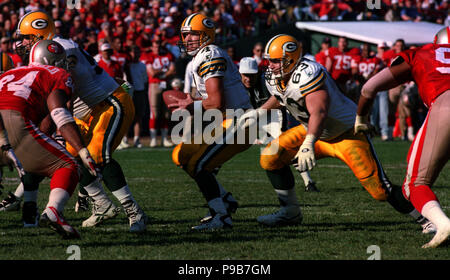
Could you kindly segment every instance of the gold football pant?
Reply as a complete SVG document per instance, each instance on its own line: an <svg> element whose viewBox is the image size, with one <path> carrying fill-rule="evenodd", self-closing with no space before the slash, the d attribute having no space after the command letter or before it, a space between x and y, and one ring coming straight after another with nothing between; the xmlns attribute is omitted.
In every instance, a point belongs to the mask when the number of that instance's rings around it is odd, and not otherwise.
<svg viewBox="0 0 450 280"><path fill-rule="evenodd" d="M134 118L135 112L134 105L131 97L122 87L118 87L108 98L94 106L92 111L85 121L75 118L75 120L79 128L84 141L93 159L99 166L109 162L112 156L112 152L116 149L123 137L127 132ZM67 143L67 149L72 155L76 156L77 152Z"/></svg>
<svg viewBox="0 0 450 280"><path fill-rule="evenodd" d="M194 138L191 139L191 143L184 143L182 142L175 147L172 154L173 161L176 165L181 167L193 178L201 171L211 172L216 168L220 167L224 163L231 159L235 155L246 150L252 145L248 143L249 134L248 130L245 130L245 138L246 140L244 144L231 144L224 140L227 137L226 130L233 121L224 119L219 135L213 135L214 139L222 138L224 143L217 143L220 141L215 141L211 144L206 144L203 138L201 144L194 144ZM230 136L234 138L234 143L238 143L236 133Z"/></svg>
<svg viewBox="0 0 450 280"><path fill-rule="evenodd" d="M387 199L387 194L383 184L382 177L384 173L366 136L362 134L353 135L352 129L331 141L324 141L318 140L315 144L315 153L316 159L327 157L332 157L340 159L349 167L360 182L373 198L383 201ZM304 140L306 133L305 129L301 124L284 132L278 138L274 140L264 149L260 158L260 163L263 169L268 170L277 170L291 164Z"/></svg>

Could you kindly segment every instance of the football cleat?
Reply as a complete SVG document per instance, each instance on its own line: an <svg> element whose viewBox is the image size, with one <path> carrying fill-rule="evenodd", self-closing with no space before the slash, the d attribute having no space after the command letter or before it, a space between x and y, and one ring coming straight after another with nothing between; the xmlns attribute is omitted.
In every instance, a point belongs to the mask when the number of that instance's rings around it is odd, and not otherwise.
<svg viewBox="0 0 450 280"><path fill-rule="evenodd" d="M428 221L423 224L421 224L422 228L422 233L425 234L435 234L437 230L435 225L432 222Z"/></svg>
<svg viewBox="0 0 450 280"><path fill-rule="evenodd" d="M86 196L78 195L76 204L75 205L75 212L84 212L89 210L90 208L89 206L90 200L89 196Z"/></svg>
<svg viewBox="0 0 450 280"><path fill-rule="evenodd" d="M319 192L319 190L316 186L315 182L309 182L305 187L305 191L310 192Z"/></svg>
<svg viewBox="0 0 450 280"><path fill-rule="evenodd" d="M32 201L26 201L28 202L24 202L22 210L22 218L24 225L25 228L34 227L38 227L39 223L39 217L40 217L37 206L36 202Z"/></svg>
<svg viewBox="0 0 450 280"><path fill-rule="evenodd" d="M260 216L257 219L258 223L268 226L279 226L296 225L301 224L303 217L299 207L297 206L285 206L280 208L280 210L274 213L266 215Z"/></svg>
<svg viewBox="0 0 450 280"><path fill-rule="evenodd" d="M122 204L122 205L129 220L130 228L130 232L137 233L142 232L146 230L146 226L148 222L148 218L146 215L136 202L132 201L133 200L129 200L123 203Z"/></svg>
<svg viewBox="0 0 450 280"><path fill-rule="evenodd" d="M101 201L93 201L92 206L92 214L89 218L82 222L82 227L93 227L108 219L114 218L120 212L120 208L115 206L111 201L107 200L103 200Z"/></svg>
<svg viewBox="0 0 450 280"><path fill-rule="evenodd" d="M212 231L226 229L231 229L232 227L232 220L230 215L216 214L213 218L208 221L208 222L200 224L200 225L192 227L192 230L199 231Z"/></svg>
<svg viewBox="0 0 450 280"><path fill-rule="evenodd" d="M141 145L140 140L136 140L133 145L135 148L142 148L142 143Z"/></svg>
<svg viewBox="0 0 450 280"><path fill-rule="evenodd" d="M168 138L163 138L162 143L163 147L172 147L174 144L170 141L172 140L166 139Z"/></svg>
<svg viewBox="0 0 450 280"><path fill-rule="evenodd" d="M152 148L157 146L157 141L156 136L155 138L151 138L149 143L149 147L153 147Z"/></svg>
<svg viewBox="0 0 450 280"><path fill-rule="evenodd" d="M233 214L237 211L238 205L238 203L234 198L230 192L227 192L222 199L229 215L232 214ZM210 221L215 214L216 214L214 210L210 208L208 212L200 221L202 223L206 223Z"/></svg>
<svg viewBox="0 0 450 280"><path fill-rule="evenodd" d="M75 239L80 238L80 236L76 229L69 225L65 220L62 214L58 212L55 208L50 206L45 209L42 214L39 220L39 225L43 227L49 227L56 232L61 235L63 239Z"/></svg>
<svg viewBox="0 0 450 280"><path fill-rule="evenodd" d="M13 193L9 192L7 197L3 199L1 203L0 204L0 211L17 211L20 209L21 199L15 196Z"/></svg>
<svg viewBox="0 0 450 280"><path fill-rule="evenodd" d="M450 223L447 224L441 228L438 228L436 233L430 242L427 243L422 246L422 248L435 248L439 246L445 242L449 238L450 234Z"/></svg>

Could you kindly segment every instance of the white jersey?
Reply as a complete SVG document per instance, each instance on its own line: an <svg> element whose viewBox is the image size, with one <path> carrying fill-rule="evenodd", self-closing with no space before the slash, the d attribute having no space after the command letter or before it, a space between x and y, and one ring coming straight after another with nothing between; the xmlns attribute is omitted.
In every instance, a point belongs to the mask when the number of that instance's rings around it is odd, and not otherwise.
<svg viewBox="0 0 450 280"><path fill-rule="evenodd" d="M199 95L205 100L208 96L205 84L206 80L212 77L223 77L225 100L225 109L245 109L252 108L247 92L241 81L241 77L236 66L231 60L227 53L216 45L208 45L199 51L192 60L193 84L197 89Z"/></svg>
<svg viewBox="0 0 450 280"><path fill-rule="evenodd" d="M341 93L333 79L323 66L314 61L302 58L299 64L292 74L284 90L278 85L270 85L266 79L267 87L270 93L276 97L280 104L286 107L292 116L307 128L309 117L305 102L305 96L316 91L320 88L326 90L329 96L330 103L327 117L325 121L323 131L320 137L321 140L330 140L340 135L344 132L353 127L355 119L357 106L355 103Z"/></svg>
<svg viewBox="0 0 450 280"><path fill-rule="evenodd" d="M104 100L110 95L119 87L118 83L101 68L89 54L70 39L64 39L56 36L53 40L61 44L65 49L69 66L69 71L71 74L74 81L75 87L74 116L82 120L87 114L91 112L90 108Z"/></svg>

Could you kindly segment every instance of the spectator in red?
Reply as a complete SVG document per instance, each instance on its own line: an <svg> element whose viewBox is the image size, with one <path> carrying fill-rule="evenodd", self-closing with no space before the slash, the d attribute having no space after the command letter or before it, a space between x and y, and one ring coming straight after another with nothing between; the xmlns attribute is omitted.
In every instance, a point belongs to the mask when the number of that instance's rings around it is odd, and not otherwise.
<svg viewBox="0 0 450 280"><path fill-rule="evenodd" d="M84 30L84 27L81 21L81 20L80 16L76 16L73 21L73 23L71 26L69 33L69 38L73 39L74 38L80 33Z"/></svg>
<svg viewBox="0 0 450 280"><path fill-rule="evenodd" d="M258 65L258 69L260 73L264 72L268 66L269 64L268 60L263 58L264 46L265 45L261 42L257 42L254 46L252 50L253 54L253 56L252 56L256 61Z"/></svg>
<svg viewBox="0 0 450 280"><path fill-rule="evenodd" d="M111 77L116 78L122 79L123 77L123 71L121 65L117 62L113 60L112 59L113 50L109 43L103 43L100 48L100 58L98 62L98 66L99 66L107 72Z"/></svg>
<svg viewBox="0 0 450 280"><path fill-rule="evenodd" d="M1 52L7 53L11 58L13 62L15 68L23 65L23 62L21 57L14 52L10 51L12 50L11 45L11 39L8 37L2 37L0 42L1 46L0 48Z"/></svg>
<svg viewBox="0 0 450 280"><path fill-rule="evenodd" d="M101 29L99 33L98 32L97 40L100 41L111 41L112 37L112 33L110 23L108 22L103 22L101 25Z"/></svg>
<svg viewBox="0 0 450 280"><path fill-rule="evenodd" d="M329 37L325 37L322 42L321 46L321 50L315 55L315 58L316 62L320 63L321 65L326 66L326 59L328 55L328 50L331 46L331 40Z"/></svg>
<svg viewBox="0 0 450 280"><path fill-rule="evenodd" d="M120 40L125 41L126 35L126 24L122 21L116 21L115 25L115 29L113 33L113 37L115 38L119 38Z"/></svg>
<svg viewBox="0 0 450 280"><path fill-rule="evenodd" d="M328 56L326 60L326 68L344 94L347 94L347 82L353 80L353 75L357 74L359 68L354 63L352 66L352 61L355 57L359 55L359 48L348 49L348 41L346 37L339 37L338 42L338 47L330 47L328 50ZM353 96L347 96L353 99L354 100Z"/></svg>
<svg viewBox="0 0 450 280"><path fill-rule="evenodd" d="M401 94L405 87L403 84L391 89L388 91L389 101L389 134L392 135L393 128L396 122L396 115L399 104ZM383 60L386 65L390 66L393 61L397 58L400 53L406 50L406 45L404 39L397 39L393 46L391 50L385 51Z"/></svg>
<svg viewBox="0 0 450 280"><path fill-rule="evenodd" d="M130 59L130 57L123 47L123 42L120 38L116 37L112 41L111 45L113 52L111 59L117 62L121 65L121 66L123 70L126 64Z"/></svg>
<svg viewBox="0 0 450 280"><path fill-rule="evenodd" d="M166 106L163 104L162 97L162 92L167 89L168 85L167 84L169 80L175 73L174 56L166 49L161 47L161 40L156 38L152 41L151 52L146 52L141 55L141 60L146 64L147 72L149 79L149 91L148 95L150 107L150 118L149 122L150 136L150 147L157 147L157 142L156 138L158 125L161 130L162 141L162 145L166 147L174 146L168 138L168 127L169 113Z"/></svg>
<svg viewBox="0 0 450 280"><path fill-rule="evenodd" d="M319 20L325 21L332 20L342 20L343 16L347 13L348 13L352 12L352 8L347 4L343 2L338 2L335 0L323 0L319 3L315 4L311 6L310 11L313 13L318 15Z"/></svg>

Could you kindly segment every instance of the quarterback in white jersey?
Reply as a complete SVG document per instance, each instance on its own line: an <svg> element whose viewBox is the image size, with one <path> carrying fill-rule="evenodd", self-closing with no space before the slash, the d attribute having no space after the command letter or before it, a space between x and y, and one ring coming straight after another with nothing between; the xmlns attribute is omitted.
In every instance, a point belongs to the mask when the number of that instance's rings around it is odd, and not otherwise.
<svg viewBox="0 0 450 280"><path fill-rule="evenodd" d="M300 171L311 170L316 164L316 158L331 157L339 158L350 168L361 184L375 200L386 200L398 211L402 213L411 213L415 208L403 197L400 186L394 186L390 183L377 159L374 150L365 134L353 134L353 128L356 112L356 104L342 94L326 70L318 63L305 59L301 59L302 51L301 45L293 36L282 34L274 37L266 44L264 56L269 60L269 66L265 76L268 89L272 95L267 102L258 109L247 113L241 118L240 123L253 123L242 120L257 118L265 113L267 109L274 109L284 105L289 111L301 124L284 132L267 146L261 154L260 162L262 167L266 172L278 196L281 206L280 210L272 214L257 217L259 223L270 226L301 223L302 216L294 187L295 183L293 175L289 166L293 160L297 161Z"/></svg>
<svg viewBox="0 0 450 280"><path fill-rule="evenodd" d="M226 53L218 47L214 45L215 25L211 19L201 14L192 14L183 21L181 28L182 41L180 45L181 50L193 57L192 63L193 83L202 99L194 101L190 99L180 99L169 107L181 109L187 109L195 115L209 109L219 110L224 115L226 109L243 109L252 108L247 92L241 82L240 75L237 68ZM232 227L231 213L236 210L237 204L233 198L217 181L214 172L235 155L249 148L251 144L231 144L221 141L215 141L209 145L203 138L201 144L181 142L173 150L172 157L175 164L183 168L196 182L208 203L210 212L200 225L193 227L194 230L212 230ZM220 133L213 136L217 139L221 139L226 133L227 119L217 127Z"/></svg>
<svg viewBox="0 0 450 280"><path fill-rule="evenodd" d="M223 77L223 85L225 101L224 105L225 109L247 109L252 107L247 93L245 88L241 82L240 74L231 59L225 51L217 46L211 44L201 49L192 61L194 83L200 96L204 99L207 99L208 95L206 88L206 81L212 77Z"/></svg>
<svg viewBox="0 0 450 280"><path fill-rule="evenodd" d="M20 19L16 33L21 36L19 44L20 49L29 52L32 44L43 39L53 39L64 47L68 61L68 69L74 81L75 91L74 111L77 124L89 151L95 161L101 169L103 182L116 197L122 205L129 219L131 232L142 232L146 227L147 217L134 199L130 191L121 167L112 157L112 153L117 147L130 126L134 118L134 106L131 96L111 77L99 66L91 56L70 39L55 38L55 24L49 15L42 11L28 12ZM99 178L92 176L83 168L81 178L80 185L93 199L95 205L92 216L83 222L82 227L92 227L106 219L114 217L119 213L120 209L114 205L103 190ZM73 156L77 156L77 152L68 142L65 147Z"/></svg>

